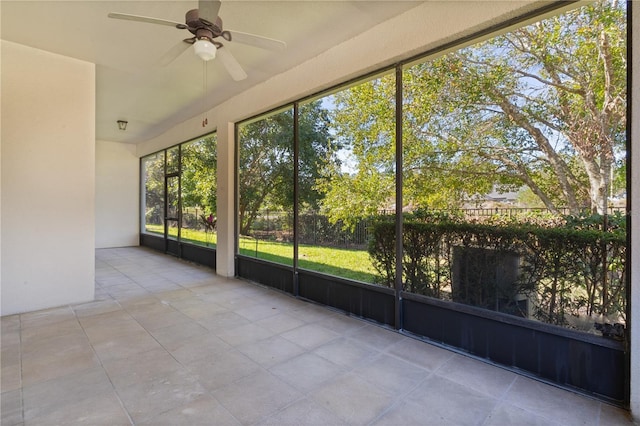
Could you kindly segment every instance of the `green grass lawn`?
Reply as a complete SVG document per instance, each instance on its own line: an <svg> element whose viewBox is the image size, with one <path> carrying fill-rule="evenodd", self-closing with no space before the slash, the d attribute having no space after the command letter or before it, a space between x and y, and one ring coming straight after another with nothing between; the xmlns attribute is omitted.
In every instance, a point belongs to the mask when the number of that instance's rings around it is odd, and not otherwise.
<svg viewBox="0 0 640 426"><path fill-rule="evenodd" d="M204 231L188 229L189 228L181 228L181 241L184 242L214 248L216 247L217 239L217 233L205 233ZM146 225L145 227L146 231L153 234L164 235L164 225ZM174 238L177 237L177 228L169 228L169 235Z"/></svg>
<svg viewBox="0 0 640 426"><path fill-rule="evenodd" d="M308 245L300 245L298 249L299 253L299 259L298 263L300 268L306 269L362 282L373 283L376 276L376 272L371 263L367 250L360 250ZM273 241L259 240L249 237L240 237L239 243L240 247L240 254L286 265L293 265L293 244ZM207 234L203 231L182 228L181 233L181 238L183 242L212 247L216 247L217 239L215 233ZM164 229L162 225L146 225L147 232L163 235ZM177 228L171 228L170 233L174 238L177 234Z"/></svg>
<svg viewBox="0 0 640 426"><path fill-rule="evenodd" d="M299 245L299 267L340 277L370 283L374 282L376 272L372 266L366 250L353 250L340 248L308 245ZM293 244L255 239L246 237L240 237L240 253L244 255L288 265L293 265Z"/></svg>

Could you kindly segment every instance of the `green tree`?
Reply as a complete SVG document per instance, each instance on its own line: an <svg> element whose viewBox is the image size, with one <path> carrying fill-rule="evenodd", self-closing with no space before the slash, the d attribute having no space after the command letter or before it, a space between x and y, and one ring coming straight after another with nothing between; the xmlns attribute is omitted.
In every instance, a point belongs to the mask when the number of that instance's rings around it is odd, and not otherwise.
<svg viewBox="0 0 640 426"><path fill-rule="evenodd" d="M320 178L316 181L316 189L324 194L322 209L334 223L340 220L348 227L353 227L359 219L377 214L381 210L389 209L394 202L395 174L395 133L394 129L395 109L395 87L393 75L389 74L363 83L335 94L331 98L333 106L330 118L337 142L332 153L334 158L342 156L341 160L326 162Z"/></svg>
<svg viewBox="0 0 640 426"><path fill-rule="evenodd" d="M403 74L404 198L406 204L442 208L458 206L471 195L488 193L495 186L510 190L526 185L551 212L566 206L575 214L586 206L602 214L612 185L611 176L620 176L619 172L612 173L615 162L624 156L626 117L626 12L624 4L605 1L588 5L406 69ZM343 197L338 186L344 183L351 188L377 187L385 194L376 194L375 198L352 200L353 205L375 205L393 196L393 186L379 184L382 174L388 173L392 163L393 131L393 80L389 77L371 85L359 85L342 93L336 105L335 122L339 134L350 141L358 164L357 172L329 177L335 184L322 183L327 195L326 205L335 215ZM353 195L366 196L369 191L352 191Z"/></svg>
<svg viewBox="0 0 640 426"><path fill-rule="evenodd" d="M294 204L293 108L242 126L239 130L240 151L239 156L239 217L241 234L248 234L251 226L261 209L268 209L292 212ZM321 196L314 187L320 171L329 157L327 154L332 148L333 141L328 132L326 111L318 101L305 104L300 107L298 127L300 142L299 182L299 196L301 205L316 207Z"/></svg>
<svg viewBox="0 0 640 426"><path fill-rule="evenodd" d="M298 179L300 207L314 210L318 209L323 195L316 187L316 183L320 176L323 169L336 160L332 155L340 147L335 138L330 135L330 124L329 111L323 107L321 100L303 104L299 107L299 156Z"/></svg>
<svg viewBox="0 0 640 426"><path fill-rule="evenodd" d="M217 188L217 142L216 135L213 134L182 145L181 152L182 170L181 170L182 204L183 208L194 207L198 207L204 209L203 214L208 213L216 214L217 202L216 194Z"/></svg>
<svg viewBox="0 0 640 426"><path fill-rule="evenodd" d="M151 224L158 225L164 223L164 151L143 158L142 161L143 168L145 217L145 224Z"/></svg>

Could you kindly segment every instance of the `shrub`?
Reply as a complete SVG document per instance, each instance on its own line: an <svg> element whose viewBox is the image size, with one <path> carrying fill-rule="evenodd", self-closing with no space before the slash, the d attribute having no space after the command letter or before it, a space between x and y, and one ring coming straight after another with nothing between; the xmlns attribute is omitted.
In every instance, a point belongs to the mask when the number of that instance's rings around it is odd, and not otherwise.
<svg viewBox="0 0 640 426"><path fill-rule="evenodd" d="M626 230L624 217L620 215L612 216L605 222L601 216L554 218L526 218L520 221L509 218L492 218L488 220L465 220L460 217L419 213L405 216L403 224L403 287L405 291L474 305L537 319L548 323L579 328L579 318L591 328L594 316L600 321L624 322L626 306L625 278ZM369 253L381 285L393 286L396 266L395 253L395 224L387 219L373 223L369 248ZM517 274L512 277L505 268L516 268Z"/></svg>

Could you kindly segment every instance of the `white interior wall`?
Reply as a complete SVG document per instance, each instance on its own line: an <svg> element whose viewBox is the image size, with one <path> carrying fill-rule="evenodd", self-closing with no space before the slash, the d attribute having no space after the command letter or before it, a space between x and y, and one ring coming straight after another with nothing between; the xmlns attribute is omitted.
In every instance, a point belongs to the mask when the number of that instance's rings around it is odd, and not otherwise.
<svg viewBox="0 0 640 426"><path fill-rule="evenodd" d="M96 195L95 210L96 214L95 233L95 244L96 248L135 246L139 244L139 160L136 154L136 145L107 141L96 141Z"/></svg>
<svg viewBox="0 0 640 426"><path fill-rule="evenodd" d="M2 41L2 100L1 212L2 220L0 238L3 249L1 255L2 279L0 315L5 315L91 300L94 296L94 206L95 154L95 66L89 63Z"/></svg>

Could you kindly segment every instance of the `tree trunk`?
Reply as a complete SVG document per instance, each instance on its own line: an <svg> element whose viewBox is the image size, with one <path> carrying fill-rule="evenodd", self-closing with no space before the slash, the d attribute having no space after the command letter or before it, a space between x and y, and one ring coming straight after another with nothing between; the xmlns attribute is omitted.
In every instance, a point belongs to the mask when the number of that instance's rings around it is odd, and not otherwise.
<svg viewBox="0 0 640 426"><path fill-rule="evenodd" d="M575 191L570 183L571 173L566 164L555 150L545 135L529 121L527 117L501 93L493 91L497 103L512 121L530 134L546 157L549 163L553 168L558 180L560 188L568 204L570 211L574 214L579 213L580 208Z"/></svg>
<svg viewBox="0 0 640 426"><path fill-rule="evenodd" d="M591 209L599 214L606 214L608 206L609 190L610 186L611 162L607 160L602 161L603 164L597 165L594 160L593 162L583 158L583 163L589 179L590 185L590 189L589 193L590 197Z"/></svg>

